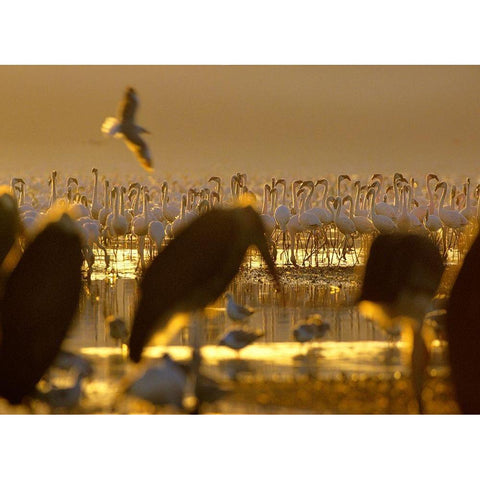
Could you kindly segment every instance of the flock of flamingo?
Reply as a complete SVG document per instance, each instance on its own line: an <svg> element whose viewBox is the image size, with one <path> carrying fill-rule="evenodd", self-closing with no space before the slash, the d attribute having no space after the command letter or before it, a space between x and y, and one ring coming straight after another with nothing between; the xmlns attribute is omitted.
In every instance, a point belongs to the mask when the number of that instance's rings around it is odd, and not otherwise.
<svg viewBox="0 0 480 480"><path fill-rule="evenodd" d="M151 368L122 390L159 405L170 404L183 407L187 389L196 397L192 412L198 413L203 402L214 401L225 393L217 382L202 374L197 315L224 293L227 316L235 322L245 322L254 311L235 302L232 295L225 292L244 261L251 246L256 246L278 292L283 291L277 266L316 266L353 265L367 260L363 301L379 304L396 318L405 315L413 318L412 380L421 412L425 346L420 331L428 306L439 284L444 265L467 252L480 224L480 184L473 187L468 177L460 186L429 172L423 182L396 172L392 177L376 173L362 180L345 174L317 179L272 178L267 181L254 180L239 172L231 176L229 182L215 175L199 183L158 181L154 176L151 152L141 135L149 132L135 123L138 100L135 89L128 87L116 117L107 117L100 128L104 134L123 139L144 169L151 174L147 182L124 182L99 176L98 168L92 168L92 180L71 176L61 179L55 169L47 178L11 178L0 194L0 396L17 405L33 395L54 407L79 403L82 377L91 375L91 368L82 358L59 350L78 308L82 269L89 279L94 270L117 275L124 274L117 254L137 251L140 295L130 333L122 319L108 318L111 337L128 345L130 361L140 363L144 348L155 334L163 334L165 342L189 322L194 324L191 362L181 365L166 354L161 364ZM464 299L475 299L471 270L477 268L480 241L478 237L467 254L446 313L448 335L452 341L452 371L462 412L480 411L475 388L480 382L479 361L469 361L479 349L467 342L480 336L470 327L478 312L476 306L464 316ZM54 364L76 369L78 377L73 387L39 392L36 385ZM295 340L304 344L323 337L331 326L315 315L292 330ZM226 333L219 343L239 352L264 334L239 327Z"/></svg>
<svg viewBox="0 0 480 480"><path fill-rule="evenodd" d="M283 265L328 265L346 263L348 254L350 263L358 263L360 254L365 253L372 238L378 233L409 232L429 236L439 247L445 260L462 245L461 238L470 238L478 225L480 214L479 185L472 189L470 178L466 178L461 188L441 180L433 173L427 174L423 186L397 172L391 178L380 174L373 174L368 181L352 181L349 175L338 175L335 182L324 178L317 180L294 180L289 183L283 178L274 179L262 185L249 185L246 174L238 173L232 176L228 189L220 177L212 175L204 185L177 185L173 192L167 181L142 185L136 181L127 185L113 184L109 179L103 178L103 192L100 187L98 169L92 168L92 182L81 185L76 177L66 177L64 189L59 186L57 171L52 171L42 190L38 181L33 185L20 178L12 178L11 183L12 192L17 196L24 233L27 238L33 236L42 218L54 205L59 203L66 207L69 214L78 224L82 233L84 258L89 272L102 261L105 269L110 268L112 251L116 257L119 248L132 247L138 252L138 269L145 270L147 251L150 259L184 229L194 219L208 211L241 203L250 203L260 214L272 254Z"/></svg>

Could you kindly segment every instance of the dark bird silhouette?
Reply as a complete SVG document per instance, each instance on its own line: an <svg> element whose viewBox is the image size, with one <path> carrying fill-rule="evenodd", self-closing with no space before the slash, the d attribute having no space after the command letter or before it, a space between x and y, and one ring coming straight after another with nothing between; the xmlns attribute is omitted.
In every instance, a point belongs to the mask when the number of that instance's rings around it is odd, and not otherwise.
<svg viewBox="0 0 480 480"><path fill-rule="evenodd" d="M421 329L425 315L431 307L431 301L440 283L444 267L438 248L428 238L413 234L400 233L378 235L372 243L367 262L359 301L360 312L376 321L388 332L394 332L399 318L403 320L402 325L408 327L413 337L411 359L411 377L420 413L423 413L422 391L426 366L428 361L428 352L421 334Z"/></svg>
<svg viewBox="0 0 480 480"><path fill-rule="evenodd" d="M480 265L480 236L477 236L466 256L451 291L447 305L446 322L446 330L451 370L451 375L454 385L457 401L462 412L468 414L480 414L480 351L479 347L480 337L480 279L479 275Z"/></svg>
<svg viewBox="0 0 480 480"><path fill-rule="evenodd" d="M141 293L132 328L129 346L130 358L135 362L139 362L144 347L156 330L160 332L167 327L172 316L177 313L201 310L220 296L238 272L245 254L250 245L256 245L265 261L278 289L279 283L274 263L269 253L262 222L259 216L251 206L242 208L216 209L208 212L195 220L170 242L167 246L150 264L140 285Z"/></svg>
<svg viewBox="0 0 480 480"><path fill-rule="evenodd" d="M18 237L21 231L21 223L16 200L9 191L9 187L4 186L0 188L0 265L2 264L13 245L15 241Z"/></svg>
<svg viewBox="0 0 480 480"><path fill-rule="evenodd" d="M28 246L19 262L7 280L0 303L0 396L5 398L12 404L19 404L25 396L31 393L37 383L57 357L63 340L77 310L81 285L81 267L83 260L81 249L81 243L76 225L71 218L64 213L60 219L47 225Z"/></svg>
<svg viewBox="0 0 480 480"><path fill-rule="evenodd" d="M150 133L146 129L135 124L135 116L138 106L138 100L137 95L134 89L130 87L126 90L124 98L119 108L118 119L113 117L107 117L104 121L101 127L101 131L105 134L119 138L123 138L127 146L135 155L137 159L145 170L149 171L153 171L151 153L145 141L141 138L140 134L145 133Z"/></svg>
<svg viewBox="0 0 480 480"><path fill-rule="evenodd" d="M128 329L124 320L111 315L106 318L106 320L108 323L110 337L116 340L120 340L122 343L126 343L128 336Z"/></svg>

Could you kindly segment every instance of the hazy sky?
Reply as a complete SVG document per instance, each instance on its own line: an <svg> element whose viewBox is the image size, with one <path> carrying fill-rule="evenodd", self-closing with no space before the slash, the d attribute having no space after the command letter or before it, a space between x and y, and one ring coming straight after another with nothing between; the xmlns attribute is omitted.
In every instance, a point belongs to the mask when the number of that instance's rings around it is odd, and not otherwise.
<svg viewBox="0 0 480 480"><path fill-rule="evenodd" d="M478 169L480 149L480 66L430 66L4 66L0 66L0 86L4 96L0 113L0 165L4 173L19 175L55 168L66 175L90 170L94 166L106 173L130 169L133 174L143 172L133 156L121 141L103 137L99 127L106 116L115 115L126 86L130 85L137 89L140 103L136 121L153 133L146 137L153 155L155 174L161 176L203 173L226 175L238 171L254 173L319 176L329 173L366 173L377 171L421 172L434 169L445 174L475 174Z"/></svg>

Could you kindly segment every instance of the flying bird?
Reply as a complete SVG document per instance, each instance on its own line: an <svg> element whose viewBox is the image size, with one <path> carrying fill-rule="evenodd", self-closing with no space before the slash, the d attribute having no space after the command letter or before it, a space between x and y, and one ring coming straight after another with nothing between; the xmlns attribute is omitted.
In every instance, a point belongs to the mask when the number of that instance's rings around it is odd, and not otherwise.
<svg viewBox="0 0 480 480"><path fill-rule="evenodd" d="M279 282L274 263L270 255L261 218L251 206L228 209L214 209L194 220L157 255L146 271L140 286L140 299L133 323L129 345L130 358L135 362L139 362L144 347L156 331L160 333L168 329L171 320L176 314L202 310L220 296L228 286L239 270L244 256L249 246L254 245L258 248L279 291Z"/></svg>
<svg viewBox="0 0 480 480"><path fill-rule="evenodd" d="M83 258L81 251L81 241L76 224L68 215L63 214L60 219L47 225L28 246L16 267L7 279L0 303L0 396L5 398L12 404L19 404L33 389L56 358L78 307L81 286L81 269Z"/></svg>
<svg viewBox="0 0 480 480"><path fill-rule="evenodd" d="M107 117L104 121L101 127L101 131L105 134L119 138L123 138L127 146L134 154L144 169L150 172L153 171L151 153L145 141L141 138L140 134L145 133L151 133L144 128L135 124L135 114L138 107L138 100L137 95L134 89L130 87L126 90L124 98L119 108L118 119L114 117Z"/></svg>

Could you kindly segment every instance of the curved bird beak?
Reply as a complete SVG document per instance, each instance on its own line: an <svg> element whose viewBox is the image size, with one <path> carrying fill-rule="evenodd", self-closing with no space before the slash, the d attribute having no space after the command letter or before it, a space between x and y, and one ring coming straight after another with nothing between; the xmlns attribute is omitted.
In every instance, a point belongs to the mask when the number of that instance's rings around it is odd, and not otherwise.
<svg viewBox="0 0 480 480"><path fill-rule="evenodd" d="M247 228L251 235L250 241L257 247L261 254L273 279L276 291L281 291L281 286L278 274L273 260L270 254L267 243L264 228L261 220L259 216L252 207L249 206L244 208L246 219L248 224Z"/></svg>

